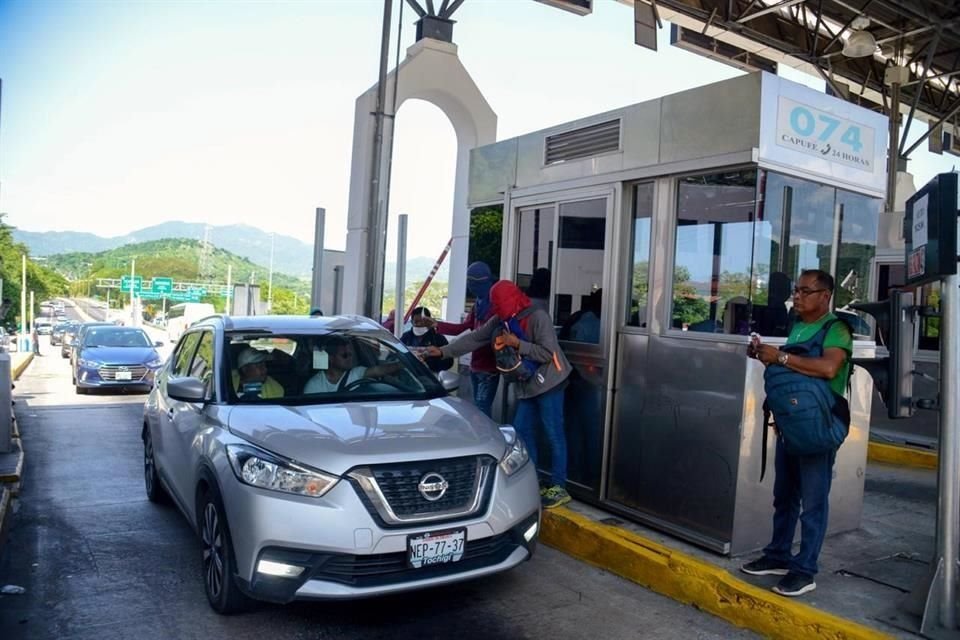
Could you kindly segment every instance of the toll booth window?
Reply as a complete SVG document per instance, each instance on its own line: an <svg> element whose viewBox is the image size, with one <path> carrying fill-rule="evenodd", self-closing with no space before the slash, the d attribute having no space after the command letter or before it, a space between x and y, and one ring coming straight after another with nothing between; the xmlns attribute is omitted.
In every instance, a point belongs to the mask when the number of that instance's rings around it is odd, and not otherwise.
<svg viewBox="0 0 960 640"><path fill-rule="evenodd" d="M682 178L679 183L671 319L672 328L693 332L721 333L746 335L750 330L750 300L753 284L751 269L751 247L753 243L753 221L756 209L756 170L751 169Z"/></svg>
<svg viewBox="0 0 960 640"><path fill-rule="evenodd" d="M832 302L835 309L850 325L855 335L870 337L870 325L860 313L849 309L849 304L869 300L871 264L875 254L881 200L766 171L762 177L763 205L756 226L753 271L754 282L752 320L753 329L765 336L787 336L793 320L791 290L803 270L820 269L834 276L835 290Z"/></svg>
<svg viewBox="0 0 960 640"><path fill-rule="evenodd" d="M561 340L594 344L600 341L605 234L607 199L601 198L560 204L554 299L554 324L560 327L558 335Z"/></svg>
<svg viewBox="0 0 960 640"><path fill-rule="evenodd" d="M632 214L633 220L632 261L627 326L647 328L649 285L649 267L651 223L653 208L653 185L648 183L634 185L633 190Z"/></svg>
<svg viewBox="0 0 960 640"><path fill-rule="evenodd" d="M517 251L517 270L516 283L531 299L534 305L550 314L550 306L554 251L554 235L556 214L554 206L537 206L519 210L519 227Z"/></svg>

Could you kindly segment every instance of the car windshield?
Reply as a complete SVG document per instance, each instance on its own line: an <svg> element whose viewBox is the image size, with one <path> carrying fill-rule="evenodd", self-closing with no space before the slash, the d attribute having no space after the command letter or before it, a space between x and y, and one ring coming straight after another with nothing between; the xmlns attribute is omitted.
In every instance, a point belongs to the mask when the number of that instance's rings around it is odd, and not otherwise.
<svg viewBox="0 0 960 640"><path fill-rule="evenodd" d="M105 347L149 347L153 345L145 332L139 329L108 327L98 327L88 329L85 335L83 344L84 348Z"/></svg>
<svg viewBox="0 0 960 640"><path fill-rule="evenodd" d="M442 396L446 393L431 370L403 345L375 333L363 331L334 331L303 334L228 333L226 342L230 395L231 402L246 404L276 403L302 405L376 399L403 400L424 399Z"/></svg>

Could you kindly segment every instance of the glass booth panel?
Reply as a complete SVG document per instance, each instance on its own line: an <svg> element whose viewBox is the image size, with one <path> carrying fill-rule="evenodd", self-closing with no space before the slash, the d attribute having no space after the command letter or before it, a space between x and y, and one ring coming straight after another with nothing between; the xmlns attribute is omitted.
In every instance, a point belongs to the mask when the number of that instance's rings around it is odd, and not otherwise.
<svg viewBox="0 0 960 640"><path fill-rule="evenodd" d="M633 227L630 278L629 303L627 311L627 326L647 328L649 285L649 267L654 188L652 183L633 185L632 213Z"/></svg>
<svg viewBox="0 0 960 640"><path fill-rule="evenodd" d="M871 267L876 251L879 217L882 205L881 200L837 189L836 194L837 206L835 210L839 220L834 224L840 228L836 265L833 271L835 279L834 307L842 318L847 321L856 336L869 339L872 334L866 314L846 308L850 304L869 301L871 289Z"/></svg>
<svg viewBox="0 0 960 640"><path fill-rule="evenodd" d="M602 304L602 282L604 266L605 231L607 199L600 198L560 204L558 247L557 251L553 316L555 325L560 326L559 339L568 341L592 344L598 344L600 340L600 320Z"/></svg>
<svg viewBox="0 0 960 640"><path fill-rule="evenodd" d="M753 239L753 222L756 206L756 170L750 169L683 178L679 180L671 319L672 328L695 332L749 334L749 309L751 290L751 264L749 248Z"/></svg>
<svg viewBox="0 0 960 640"><path fill-rule="evenodd" d="M551 205L525 208L519 211L519 223L517 251L516 284L530 296L534 304L549 314L551 278L554 256L555 207Z"/></svg>

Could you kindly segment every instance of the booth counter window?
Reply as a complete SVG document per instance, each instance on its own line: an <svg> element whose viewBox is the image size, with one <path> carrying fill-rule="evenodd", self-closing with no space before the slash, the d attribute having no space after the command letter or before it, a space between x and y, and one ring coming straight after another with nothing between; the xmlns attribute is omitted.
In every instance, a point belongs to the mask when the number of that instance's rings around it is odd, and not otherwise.
<svg viewBox="0 0 960 640"><path fill-rule="evenodd" d="M629 303L627 322L627 326L646 328L649 303L649 266L651 243L651 224L653 208L653 195L654 189L652 183L642 183L633 186L632 210L633 228L630 279Z"/></svg>
<svg viewBox="0 0 960 640"><path fill-rule="evenodd" d="M837 282L833 302L838 314L850 324L856 336L870 338L870 325L847 305L869 299L871 270L876 244L881 200L772 172L747 169L679 179L671 318L672 330L742 335L755 331L767 337L787 337L791 323L792 289L803 269L821 269L832 274Z"/></svg>
<svg viewBox="0 0 960 640"><path fill-rule="evenodd" d="M752 285L751 270L751 251L756 203L757 170L748 169L698 176L683 177L679 181L671 317L671 328L693 332L749 334L749 308Z"/></svg>

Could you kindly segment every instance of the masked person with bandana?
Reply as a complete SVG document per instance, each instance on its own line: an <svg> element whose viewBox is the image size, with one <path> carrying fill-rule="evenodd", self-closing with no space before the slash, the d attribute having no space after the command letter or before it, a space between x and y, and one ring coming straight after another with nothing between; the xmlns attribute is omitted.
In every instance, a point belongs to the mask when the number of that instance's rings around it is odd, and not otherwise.
<svg viewBox="0 0 960 640"><path fill-rule="evenodd" d="M446 338L436 332L431 323L431 312L425 307L421 306L414 309L411 314L412 328L401 336L401 343L416 350L431 346L440 347L446 346L448 342ZM434 374L449 369L453 366L453 360L449 358L426 357L425 362Z"/></svg>
<svg viewBox="0 0 960 640"><path fill-rule="evenodd" d="M441 348L429 347L426 353L431 356L456 357L485 345L489 346L494 338L517 350L530 374L525 380L515 382L518 404L513 424L522 438L536 466L537 452L535 430L538 422L542 422L551 451L552 472L551 485L541 490L541 501L544 508L552 508L570 501L570 497L565 488L567 473L567 459L563 412L565 383L571 371L571 366L560 348L551 318L547 313L532 306L531 300L511 281L500 280L490 290L491 318L477 330L451 344Z"/></svg>
<svg viewBox="0 0 960 640"><path fill-rule="evenodd" d="M467 289L476 299L474 306L462 323L451 323L430 321L431 327L435 324L437 332L442 335L455 336L469 330L476 330L483 326L492 316L490 297L490 290L494 283L492 271L486 263L477 261L469 265L467 272ZM499 374L496 368L495 356L488 340L476 347L471 356L471 384L476 406L487 416L492 416L492 407L499 382Z"/></svg>

